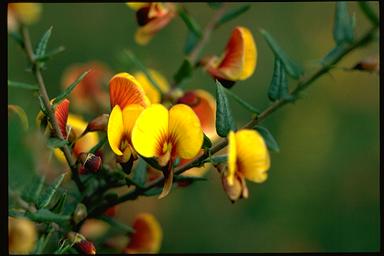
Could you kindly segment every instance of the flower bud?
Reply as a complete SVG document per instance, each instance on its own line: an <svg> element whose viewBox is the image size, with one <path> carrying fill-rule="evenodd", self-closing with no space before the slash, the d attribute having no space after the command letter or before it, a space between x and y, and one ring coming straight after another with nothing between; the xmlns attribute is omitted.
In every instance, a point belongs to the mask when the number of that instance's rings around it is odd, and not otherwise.
<svg viewBox="0 0 384 256"><path fill-rule="evenodd" d="M102 114L94 119L90 122L89 122L87 127L84 133L88 132L97 131L107 131L109 116L108 114Z"/></svg>
<svg viewBox="0 0 384 256"><path fill-rule="evenodd" d="M87 209L85 205L81 203L79 203L76 208L74 212L73 211L72 220L73 221L75 225L79 223L87 217Z"/></svg>
<svg viewBox="0 0 384 256"><path fill-rule="evenodd" d="M95 155L91 153L83 153L85 152L81 153L80 154L78 158L78 159L81 164L79 172L83 174L86 173L92 172L95 173L100 169L102 162L100 157Z"/></svg>
<svg viewBox="0 0 384 256"><path fill-rule="evenodd" d="M239 175L235 176L233 184L231 185L228 184L228 180L226 174L225 176L225 172L222 172L222 183L224 190L226 193L231 202L233 203L242 198L248 198L248 189L246 185L245 179Z"/></svg>
<svg viewBox="0 0 384 256"><path fill-rule="evenodd" d="M379 60L378 56L370 56L364 59L363 59L356 64L353 68L355 70L359 70L371 72L379 72Z"/></svg>
<svg viewBox="0 0 384 256"><path fill-rule="evenodd" d="M73 243L75 248L77 249L79 253L83 253L89 255L95 255L96 253L96 249L92 242L88 241L84 236L78 233L73 232L69 232L67 235L68 240L72 243Z"/></svg>
<svg viewBox="0 0 384 256"><path fill-rule="evenodd" d="M33 222L32 222L27 219L22 218L8 217L8 238L9 254L27 254L31 253L35 246L37 238L37 233L36 228Z"/></svg>

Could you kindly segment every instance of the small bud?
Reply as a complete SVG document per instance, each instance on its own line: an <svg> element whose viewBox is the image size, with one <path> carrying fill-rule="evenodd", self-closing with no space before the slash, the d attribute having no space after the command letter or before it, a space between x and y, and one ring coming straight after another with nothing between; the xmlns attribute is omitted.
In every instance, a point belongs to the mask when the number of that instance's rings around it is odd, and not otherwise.
<svg viewBox="0 0 384 256"><path fill-rule="evenodd" d="M111 217L114 217L116 214L116 206L113 206L109 208L104 212L104 215Z"/></svg>
<svg viewBox="0 0 384 256"><path fill-rule="evenodd" d="M73 243L75 248L77 249L79 253L83 253L89 255L95 255L96 253L96 249L92 242L88 241L84 236L78 233L73 232L69 232L67 235L68 240L72 243Z"/></svg>
<svg viewBox="0 0 384 256"><path fill-rule="evenodd" d="M76 208L74 212L73 211L72 219L75 225L79 223L87 217L87 209L85 205L81 203L79 203Z"/></svg>
<svg viewBox="0 0 384 256"><path fill-rule="evenodd" d="M379 72L379 60L378 56L370 56L364 59L363 59L355 65L352 69L357 70L359 70L371 72Z"/></svg>
<svg viewBox="0 0 384 256"><path fill-rule="evenodd" d="M79 171L79 172L83 174L86 173L91 172L95 173L100 169L102 162L100 157L95 155L91 153L83 153L85 152L81 153L80 154L78 158L81 165Z"/></svg>
<svg viewBox="0 0 384 256"><path fill-rule="evenodd" d="M37 238L37 234L36 227L33 222L32 222L27 219L22 218L8 217L8 238L9 254L27 254L31 253L35 246Z"/></svg>
<svg viewBox="0 0 384 256"><path fill-rule="evenodd" d="M228 180L225 174L222 171L222 183L224 190L226 193L231 202L233 203L242 198L248 198L248 190L244 177L238 176L240 175L235 175L234 183L231 187L228 183Z"/></svg>
<svg viewBox="0 0 384 256"><path fill-rule="evenodd" d="M85 132L102 131L107 131L107 127L109 118L109 115L107 114L103 114L93 119L90 123L89 121L88 125L83 134L87 133Z"/></svg>

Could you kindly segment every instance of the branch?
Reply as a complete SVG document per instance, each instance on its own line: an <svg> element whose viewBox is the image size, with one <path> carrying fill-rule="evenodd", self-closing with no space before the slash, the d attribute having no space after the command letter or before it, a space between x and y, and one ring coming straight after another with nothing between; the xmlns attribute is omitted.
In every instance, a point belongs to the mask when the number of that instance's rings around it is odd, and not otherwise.
<svg viewBox="0 0 384 256"><path fill-rule="evenodd" d="M37 64L35 59L29 34L27 27L23 26L21 29L25 47L24 48L28 58L30 62L33 66L32 70L35 77L38 83L39 87L39 91L43 101L44 106L47 111L48 117L55 133L55 134L59 139L64 140L63 136L59 127L55 116L52 110L49 98L41 71ZM83 185L79 177L76 166L75 161L71 155L71 151L67 144L61 148L65 156L67 162L71 170L73 179L77 185L80 191L83 191L84 189Z"/></svg>

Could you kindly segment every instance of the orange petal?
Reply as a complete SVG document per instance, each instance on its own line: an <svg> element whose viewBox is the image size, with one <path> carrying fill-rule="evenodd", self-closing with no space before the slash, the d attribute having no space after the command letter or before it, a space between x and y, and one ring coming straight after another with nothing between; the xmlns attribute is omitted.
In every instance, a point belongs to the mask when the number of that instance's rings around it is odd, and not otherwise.
<svg viewBox="0 0 384 256"><path fill-rule="evenodd" d="M138 72L134 74L134 77L139 81L143 88L146 95L149 99L152 104L156 103L160 103L161 99L161 95L155 86L154 86L143 72ZM150 74L160 88L161 92L165 93L169 90L170 86L169 84L163 75L156 71L152 69L149 69Z"/></svg>
<svg viewBox="0 0 384 256"><path fill-rule="evenodd" d="M110 81L110 99L111 107L112 109L115 105L119 105L121 109L124 109L126 105L133 104L138 104L144 107L148 106L146 98L145 100L145 95L141 85L133 76L127 73L119 73L113 77Z"/></svg>
<svg viewBox="0 0 384 256"><path fill-rule="evenodd" d="M55 117L57 121L59 127L64 138L65 140L67 136L66 128L68 117L69 109L69 105L70 101L67 99L65 99L57 105L55 111Z"/></svg>
<svg viewBox="0 0 384 256"><path fill-rule="evenodd" d="M135 228L135 233L130 237L130 241L124 253L158 253L160 249L163 233L162 235L162 230L160 225L153 215L146 213L140 213L135 219L133 225L134 230Z"/></svg>

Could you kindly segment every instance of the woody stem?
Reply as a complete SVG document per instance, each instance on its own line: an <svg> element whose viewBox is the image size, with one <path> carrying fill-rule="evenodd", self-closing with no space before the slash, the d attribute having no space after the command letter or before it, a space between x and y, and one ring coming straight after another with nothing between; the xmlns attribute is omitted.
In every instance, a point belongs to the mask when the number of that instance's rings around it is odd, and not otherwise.
<svg viewBox="0 0 384 256"><path fill-rule="evenodd" d="M52 110L52 108L46 88L44 80L42 75L41 68L37 64L33 51L28 29L24 26L22 26L21 29L22 34L24 43L24 49L27 55L28 59L33 66L32 71L38 83L40 95L48 116L50 122L53 128L55 134L59 139L64 140L63 135L59 127L55 116ZM77 185L80 191L84 191L84 187L78 175L75 161L71 155L71 151L68 145L64 145L61 149L65 156L67 162L71 170L72 174L72 178Z"/></svg>

